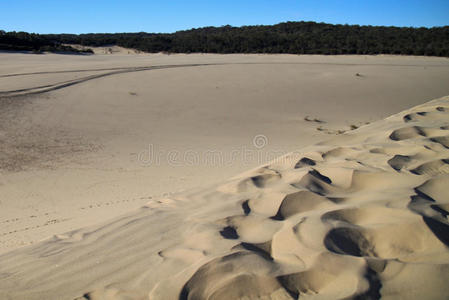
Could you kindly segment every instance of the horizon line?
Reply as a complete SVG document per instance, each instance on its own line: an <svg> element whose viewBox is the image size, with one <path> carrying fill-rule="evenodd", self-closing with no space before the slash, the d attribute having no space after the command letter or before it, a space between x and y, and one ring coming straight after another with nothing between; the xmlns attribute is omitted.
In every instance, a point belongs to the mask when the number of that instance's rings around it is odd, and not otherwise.
<svg viewBox="0 0 449 300"><path fill-rule="evenodd" d="M299 21L286 21L270 24L259 24L237 25L225 24L216 26L214 25L209 25L198 27L194 27L186 29L180 29L175 31L167 32L136 31L110 32L81 32L77 33L61 32L58 33L54 32L50 32L42 33L44 32L21 31L12 30L8 31L4 30L0 28L0 31L9 32L26 32L26 33L43 35L54 34L56 35L61 34L79 35L88 34L119 34L136 33L159 34L173 34L179 32L185 31L196 30L206 28L219 28L228 26L234 28L250 27L265 26L274 26L287 23L310 23L323 24L337 26L349 26L372 27L407 28L419 29L422 28L428 29L449 27L449 24L445 25L428 27L429 26L407 26L385 25L360 24L338 23L331 23L314 21L304 20Z"/></svg>

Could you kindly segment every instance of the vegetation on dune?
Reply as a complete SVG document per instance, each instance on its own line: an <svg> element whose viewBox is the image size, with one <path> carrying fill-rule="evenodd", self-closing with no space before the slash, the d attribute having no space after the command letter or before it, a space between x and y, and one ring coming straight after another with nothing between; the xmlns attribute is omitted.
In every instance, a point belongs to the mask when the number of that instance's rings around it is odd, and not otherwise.
<svg viewBox="0 0 449 300"><path fill-rule="evenodd" d="M279 53L302 54L391 54L414 55L441 56L449 57L449 26L429 28L394 27L374 26L344 25L335 25L311 22L287 22L269 26L252 26L234 27L230 26L214 27L207 27L176 32L171 34L138 33L92 34L57 34L33 35L37 40L41 39L54 45L69 44L78 44L89 46L117 45L146 52L161 52L184 53L202 52L207 53ZM6 33L13 36L18 36L25 33ZM4 33L0 38L0 45L2 38Z"/></svg>
<svg viewBox="0 0 449 300"><path fill-rule="evenodd" d="M69 46L65 45L60 42L56 40L47 38L45 35L41 35L32 33L20 32L7 32L0 30L0 50L17 51L30 51L34 53L50 52L63 53L74 53L91 54L94 52L90 49L84 50L79 50Z"/></svg>

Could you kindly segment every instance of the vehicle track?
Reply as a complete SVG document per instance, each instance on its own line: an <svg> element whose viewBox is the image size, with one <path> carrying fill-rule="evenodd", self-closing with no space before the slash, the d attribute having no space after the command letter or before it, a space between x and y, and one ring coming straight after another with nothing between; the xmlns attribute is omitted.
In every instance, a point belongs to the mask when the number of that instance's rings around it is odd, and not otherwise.
<svg viewBox="0 0 449 300"><path fill-rule="evenodd" d="M86 76L81 78L59 82L52 84L20 89L4 91L0 91L0 99L5 98L11 98L45 93L82 83L87 81L118 74L144 71L161 69L208 66L225 65L248 65L261 64L256 62L255 63L248 62L244 63L207 63L189 64L167 65L152 66L132 67L100 68L94 69L63 70L57 71L43 71L39 72L17 73L0 75L0 78L4 78L20 76L49 74L72 73L108 71L110 72L99 74ZM370 65L381 66L413 67L449 67L434 65L436 66L391 64L372 64L368 63L356 64L349 64L331 63L311 62L307 63L303 62L293 63L274 62L270 63L261 63L264 64L286 64L309 65L334 65L357 66L368 66Z"/></svg>
<svg viewBox="0 0 449 300"><path fill-rule="evenodd" d="M53 74L61 73L80 72L111 71L109 72L87 76L80 78L59 82L52 84L20 89L4 91L0 91L0 99L5 98L9 98L39 94L61 89L88 81L104 77L106 77L119 74L146 71L151 70L164 69L188 67L219 65L221 64L184 64L182 65L170 65L152 66L136 67L122 68L100 69L69 70L65 71L45 72L15 74L3 75L1 77L8 77L26 75Z"/></svg>

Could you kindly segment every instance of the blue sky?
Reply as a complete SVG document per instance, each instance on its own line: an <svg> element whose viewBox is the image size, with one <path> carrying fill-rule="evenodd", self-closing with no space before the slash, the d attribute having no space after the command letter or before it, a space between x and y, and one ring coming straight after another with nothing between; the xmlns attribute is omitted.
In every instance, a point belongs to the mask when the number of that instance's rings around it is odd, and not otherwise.
<svg viewBox="0 0 449 300"><path fill-rule="evenodd" d="M349 24L426 27L449 25L449 0L302 0L262 0L256 1L234 0L220 1L208 0L175 1L111 0L70 0L0 0L0 29L8 31L23 31L41 33L77 33L100 32L168 32L205 26L274 24L287 21L313 21L337 24Z"/></svg>

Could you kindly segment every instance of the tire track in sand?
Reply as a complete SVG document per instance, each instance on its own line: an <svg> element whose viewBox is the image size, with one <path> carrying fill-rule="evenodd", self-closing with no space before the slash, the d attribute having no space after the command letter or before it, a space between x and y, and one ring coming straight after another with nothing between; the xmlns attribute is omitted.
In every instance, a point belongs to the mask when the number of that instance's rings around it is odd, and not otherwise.
<svg viewBox="0 0 449 300"><path fill-rule="evenodd" d="M218 63L214 64L210 64L193 64L171 65L151 66L122 68L100 69L69 70L62 71L48 72L23 73L19 74L11 74L1 75L0 78L5 77L48 74L68 73L75 72L88 72L105 71L109 70L110 72L92 75L70 80L59 82L52 84L20 89L4 91L0 91L0 99L5 98L9 98L39 94L61 89L88 81L104 77L120 74L152 70L176 68L219 65Z"/></svg>

